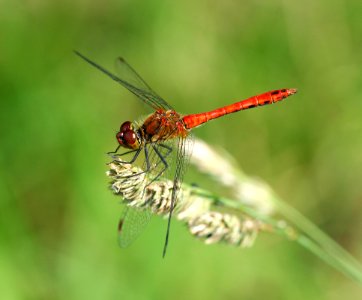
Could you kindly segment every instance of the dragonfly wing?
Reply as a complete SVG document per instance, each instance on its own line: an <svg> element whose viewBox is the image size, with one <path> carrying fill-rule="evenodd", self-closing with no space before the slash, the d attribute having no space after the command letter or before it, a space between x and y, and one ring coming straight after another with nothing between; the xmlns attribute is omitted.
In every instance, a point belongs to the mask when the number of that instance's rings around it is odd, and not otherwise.
<svg viewBox="0 0 362 300"><path fill-rule="evenodd" d="M168 103L152 90L152 89L142 78L123 58L119 57L116 61L116 69L117 73L124 82L128 84L125 85L123 84L129 90L140 98L145 102L152 107L157 110L157 109L172 110L172 107Z"/></svg>
<svg viewBox="0 0 362 300"><path fill-rule="evenodd" d="M173 188L171 197L171 201L170 212L169 212L167 228L164 246L163 253L163 257L165 256L167 249L169 237L171 221L173 211L181 186L185 172L187 168L190 156L192 152L193 143L194 141L191 134L186 138L180 137L177 142L176 166L173 184Z"/></svg>
<svg viewBox="0 0 362 300"><path fill-rule="evenodd" d="M122 85L139 98L144 102L149 105L155 110L160 109L168 110L173 108L169 104L154 92L136 72L125 60L121 58L117 59L118 68L121 74L120 77L118 77L109 71L93 61L86 57L82 54L76 51L73 52L91 65L99 70L115 81ZM129 80L130 82L126 81Z"/></svg>
<svg viewBox="0 0 362 300"><path fill-rule="evenodd" d="M136 240L147 226L151 218L151 212L149 209L143 210L139 210L135 208L131 207L126 207L124 214L119 222L118 229L118 240L120 247L124 248L129 246L132 242Z"/></svg>

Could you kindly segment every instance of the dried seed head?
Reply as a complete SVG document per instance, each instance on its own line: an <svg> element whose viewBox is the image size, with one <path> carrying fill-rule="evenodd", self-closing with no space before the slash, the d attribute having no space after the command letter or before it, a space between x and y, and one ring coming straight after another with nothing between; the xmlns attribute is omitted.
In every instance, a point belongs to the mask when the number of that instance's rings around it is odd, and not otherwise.
<svg viewBox="0 0 362 300"><path fill-rule="evenodd" d="M178 220L185 222L188 226L191 233L197 237L203 239L206 244L221 242L244 247L249 247L253 244L258 232L261 228L259 221L244 218L231 214L211 211L212 203L209 199L195 192L195 188L183 185L180 189L178 193L177 201L174 208L174 214ZM126 204L137 209L150 209L154 214L168 216L170 211L173 187L173 182L169 180L162 180L152 181L143 170L126 163L119 159L117 159L108 164L110 169L106 174L111 178L110 187L116 195L121 196Z"/></svg>
<svg viewBox="0 0 362 300"><path fill-rule="evenodd" d="M235 196L240 202L257 210L261 213L271 215L275 210L275 206L272 200L270 189L267 185L259 180L253 179L245 176L240 170L236 168L237 163L234 161L226 151L217 150L199 139L195 139L193 154L190 161L202 172L210 176L221 184L233 190Z"/></svg>
<svg viewBox="0 0 362 300"><path fill-rule="evenodd" d="M199 139L195 139L193 151L190 161L193 164L202 172L207 174L223 185L225 186L232 187L237 183L238 179L234 171L233 161L230 156L226 153L221 153L217 151L206 143ZM226 155L228 159L224 159Z"/></svg>
<svg viewBox="0 0 362 300"><path fill-rule="evenodd" d="M188 222L190 232L197 237L204 239L206 244L211 244L221 242L234 245L240 245L243 247L251 247L257 235L259 228L259 223L250 219L246 219L242 221L234 215L212 211L210 211L199 216L193 219Z"/></svg>
<svg viewBox="0 0 362 300"><path fill-rule="evenodd" d="M115 160L108 164L110 170L106 172L107 176L111 178L110 187L114 193L121 196L126 199L129 206L143 207L145 203L141 201L145 198L142 195L145 188L145 184L147 184L145 175L140 168L124 163L120 160Z"/></svg>
<svg viewBox="0 0 362 300"><path fill-rule="evenodd" d="M137 208L149 208L154 213L160 215L167 215L170 211L173 187L173 182L169 180L158 180L152 182L143 170L126 163L119 159L117 159L108 164L110 169L106 174L111 178L110 187L114 193L122 197L125 203L129 206ZM179 189L177 196L177 201L174 207L174 212L179 220L187 220L208 210L210 206L210 202L202 198L192 195L192 189L184 187Z"/></svg>
<svg viewBox="0 0 362 300"><path fill-rule="evenodd" d="M274 203L271 199L271 191L268 185L258 180L252 179L248 179L238 183L238 184L235 188L235 193L238 200L242 203L249 206L255 208L259 212L264 215L270 215L274 213L275 207Z"/></svg>

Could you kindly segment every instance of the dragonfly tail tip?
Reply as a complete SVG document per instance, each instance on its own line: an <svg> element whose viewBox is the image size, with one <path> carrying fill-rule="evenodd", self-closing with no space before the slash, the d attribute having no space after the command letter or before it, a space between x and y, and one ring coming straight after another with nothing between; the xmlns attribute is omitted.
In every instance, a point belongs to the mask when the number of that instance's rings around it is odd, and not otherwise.
<svg viewBox="0 0 362 300"><path fill-rule="evenodd" d="M297 89L295 88L290 88L289 90L288 88L288 93L289 95L293 95L293 94L297 93Z"/></svg>

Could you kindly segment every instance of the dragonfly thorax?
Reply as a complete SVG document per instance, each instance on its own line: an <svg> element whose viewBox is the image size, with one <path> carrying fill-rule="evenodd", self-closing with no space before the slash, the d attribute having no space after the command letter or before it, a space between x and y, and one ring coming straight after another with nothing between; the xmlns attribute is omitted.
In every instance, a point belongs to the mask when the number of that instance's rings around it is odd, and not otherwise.
<svg viewBox="0 0 362 300"><path fill-rule="evenodd" d="M176 112L172 110L164 110L160 109L155 112L146 118L139 130L141 136L146 143L153 143L165 141L171 139L178 137L186 137L189 131L186 129L181 116Z"/></svg>
<svg viewBox="0 0 362 300"><path fill-rule="evenodd" d="M117 140L121 146L131 149L137 149L139 148L141 143L141 139L139 134L137 130L134 130L133 122L127 121L121 125L120 130L116 135Z"/></svg>

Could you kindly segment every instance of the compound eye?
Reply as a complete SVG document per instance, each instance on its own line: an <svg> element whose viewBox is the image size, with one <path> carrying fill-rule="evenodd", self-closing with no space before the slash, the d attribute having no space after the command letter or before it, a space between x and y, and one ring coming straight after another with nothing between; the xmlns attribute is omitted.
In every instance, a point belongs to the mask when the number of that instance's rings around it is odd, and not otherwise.
<svg viewBox="0 0 362 300"><path fill-rule="evenodd" d="M134 145L136 142L136 135L134 131L132 130L128 130L123 133L123 138L124 144L129 145Z"/></svg>
<svg viewBox="0 0 362 300"><path fill-rule="evenodd" d="M119 143L119 144L123 145L123 137L124 133L122 132L118 132L116 135L117 140Z"/></svg>
<svg viewBox="0 0 362 300"><path fill-rule="evenodd" d="M124 132L132 129L132 125L130 121L127 121L123 123L120 128L120 132Z"/></svg>

